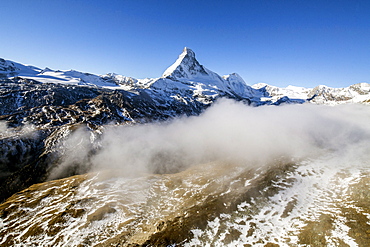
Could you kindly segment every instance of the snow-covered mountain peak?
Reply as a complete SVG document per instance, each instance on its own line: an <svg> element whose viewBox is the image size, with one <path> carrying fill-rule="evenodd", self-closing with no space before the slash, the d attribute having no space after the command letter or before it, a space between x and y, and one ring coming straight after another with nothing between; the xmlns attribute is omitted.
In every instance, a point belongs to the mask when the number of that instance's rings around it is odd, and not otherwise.
<svg viewBox="0 0 370 247"><path fill-rule="evenodd" d="M234 73L227 75L223 76L223 80L224 78L225 80L230 82L231 83L237 83L246 84L245 82L240 75L236 73Z"/></svg>
<svg viewBox="0 0 370 247"><path fill-rule="evenodd" d="M208 76L210 71L209 71L205 68L197 61L195 57L195 53L189 48L185 47L174 64L173 64L163 73L162 77L165 78L173 79L177 80L186 79L193 79L201 77Z"/></svg>
<svg viewBox="0 0 370 247"><path fill-rule="evenodd" d="M255 83L257 84L253 84L251 87L255 89L259 89L263 88L267 86L270 86L266 83Z"/></svg>
<svg viewBox="0 0 370 247"><path fill-rule="evenodd" d="M39 73L42 74L49 72L53 72L55 71L47 67L46 67Z"/></svg>
<svg viewBox="0 0 370 247"><path fill-rule="evenodd" d="M351 85L349 88L356 91L362 91L364 93L369 93L370 91L370 84L365 82L361 82L363 83L359 83Z"/></svg>
<svg viewBox="0 0 370 247"><path fill-rule="evenodd" d="M184 47L182 54L179 56L184 55L184 56L186 55L195 59L195 55L194 51L187 47Z"/></svg>

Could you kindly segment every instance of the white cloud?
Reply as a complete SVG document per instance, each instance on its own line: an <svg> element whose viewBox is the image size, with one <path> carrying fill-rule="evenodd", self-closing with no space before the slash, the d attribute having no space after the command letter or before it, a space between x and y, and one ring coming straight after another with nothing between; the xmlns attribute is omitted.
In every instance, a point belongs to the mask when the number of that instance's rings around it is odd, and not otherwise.
<svg viewBox="0 0 370 247"><path fill-rule="evenodd" d="M216 160L241 164L248 166L261 166L281 159L294 160L315 157L321 154L334 151L339 153L355 145L368 145L370 130L368 123L370 119L370 113L368 106L352 105L331 107L306 104L297 105L252 107L230 100L221 100L200 116L176 119L170 122L131 126L123 126L107 127L101 142L102 149L93 158L93 170L108 169L119 169L126 175L133 175L144 172L156 172L165 173L178 171L192 165Z"/></svg>

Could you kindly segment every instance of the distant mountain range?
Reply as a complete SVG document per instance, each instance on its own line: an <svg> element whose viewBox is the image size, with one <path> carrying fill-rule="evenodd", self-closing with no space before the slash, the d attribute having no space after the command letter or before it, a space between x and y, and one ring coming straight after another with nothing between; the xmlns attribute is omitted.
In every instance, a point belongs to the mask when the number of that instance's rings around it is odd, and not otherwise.
<svg viewBox="0 0 370 247"><path fill-rule="evenodd" d="M209 104L219 97L228 97L243 100L255 106L267 104L296 103L312 102L310 103L333 105L347 103L359 103L370 104L370 84L366 83L355 84L345 88L332 88L321 85L314 88L308 88L289 86L285 88L281 88L261 83L250 86L246 84L238 74L234 73L225 76L221 76L214 72L206 68L197 61L195 54L191 49L185 47L183 51L174 64L167 69L160 78L155 78L137 79L112 73L104 75L96 75L72 70L66 71L52 70L48 68L42 69L33 66L29 66L2 59L0 59L0 78L6 79L17 78L32 80L43 83L53 83L62 85L87 86L101 89L120 90L128 91L143 90L150 95L151 98L182 102L187 101L195 101L205 104Z"/></svg>

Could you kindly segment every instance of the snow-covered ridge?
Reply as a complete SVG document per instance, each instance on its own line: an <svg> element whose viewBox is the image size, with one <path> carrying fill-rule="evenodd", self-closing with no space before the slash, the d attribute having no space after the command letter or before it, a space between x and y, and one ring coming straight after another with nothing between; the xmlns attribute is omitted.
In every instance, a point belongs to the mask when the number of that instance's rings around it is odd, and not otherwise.
<svg viewBox="0 0 370 247"><path fill-rule="evenodd" d="M309 102L317 104L327 104L331 105L347 103L359 103L370 104L370 84L366 83L355 84L345 88L332 88L325 86L318 86L314 88L308 88L292 86L281 88L261 83L249 86L245 82L237 73L221 76L200 64L196 58L195 52L186 47L172 66L168 67L160 78L155 78L137 79L113 73L102 75L97 75L71 70L66 71L54 70L48 68L42 69L32 66L25 65L7 60L0 59L0 78L5 78L20 77L28 79L32 79L44 83L49 83L70 84L74 85L124 90L128 91L140 89L147 90L149 94L155 93L178 98L191 97L195 100L207 104L213 102L216 98L225 96L241 100L245 100L254 105L290 103L300 103Z"/></svg>
<svg viewBox="0 0 370 247"><path fill-rule="evenodd" d="M25 75L23 76L34 75L40 73L42 70L38 68L33 66L25 65L11 61L0 58L0 78L2 77L4 78L11 77L19 75Z"/></svg>

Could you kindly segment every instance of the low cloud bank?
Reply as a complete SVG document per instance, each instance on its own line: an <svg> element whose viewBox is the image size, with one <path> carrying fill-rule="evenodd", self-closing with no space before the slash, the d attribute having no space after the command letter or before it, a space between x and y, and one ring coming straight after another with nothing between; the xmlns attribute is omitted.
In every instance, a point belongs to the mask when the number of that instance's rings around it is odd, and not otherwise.
<svg viewBox="0 0 370 247"><path fill-rule="evenodd" d="M30 124L26 124L22 126L14 128L8 127L8 125L6 121L2 120L0 120L0 138L6 138L14 136L22 136L26 138L32 138L32 137L36 138L37 137L37 133L36 135L35 131L37 129L34 125Z"/></svg>
<svg viewBox="0 0 370 247"><path fill-rule="evenodd" d="M123 126L107 127L100 142L101 149L92 157L91 162L93 171L105 169L117 169L127 176L148 172L153 173L170 173L180 171L192 165L213 161L221 161L240 164L248 166L262 166L280 160L297 160L316 157L329 152L335 152L339 155L344 152L353 152L353 156L358 156L355 152L370 153L370 112L368 106L356 105L348 105L335 107L312 105L295 105L252 107L230 100L221 100L201 115L196 117L180 118L170 122L131 126Z"/></svg>

